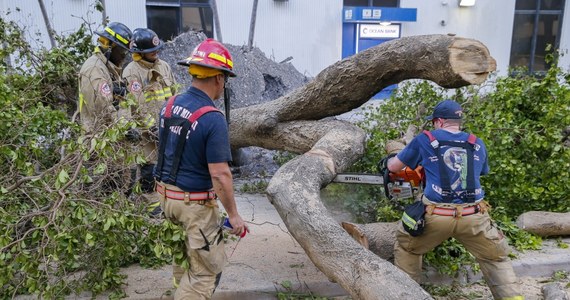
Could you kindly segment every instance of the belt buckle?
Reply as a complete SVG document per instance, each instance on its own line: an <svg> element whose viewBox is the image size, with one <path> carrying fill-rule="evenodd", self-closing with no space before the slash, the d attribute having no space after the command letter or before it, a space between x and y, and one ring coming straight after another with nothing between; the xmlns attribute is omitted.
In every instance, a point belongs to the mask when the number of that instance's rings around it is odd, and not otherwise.
<svg viewBox="0 0 570 300"><path fill-rule="evenodd" d="M190 200L189 195L190 197L190 193L186 192L184 192L184 202L187 206L189 204Z"/></svg>

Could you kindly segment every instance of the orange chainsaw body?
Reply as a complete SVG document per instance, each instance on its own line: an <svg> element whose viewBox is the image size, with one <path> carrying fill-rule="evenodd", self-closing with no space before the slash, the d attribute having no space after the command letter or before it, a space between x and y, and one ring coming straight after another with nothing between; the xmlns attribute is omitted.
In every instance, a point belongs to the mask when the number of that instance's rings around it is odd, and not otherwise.
<svg viewBox="0 0 570 300"><path fill-rule="evenodd" d="M406 167L400 171L396 173L389 173L390 181L395 183L398 182L409 182L411 186L416 187L420 186L424 178L424 171L422 166L418 166L415 170L408 167Z"/></svg>

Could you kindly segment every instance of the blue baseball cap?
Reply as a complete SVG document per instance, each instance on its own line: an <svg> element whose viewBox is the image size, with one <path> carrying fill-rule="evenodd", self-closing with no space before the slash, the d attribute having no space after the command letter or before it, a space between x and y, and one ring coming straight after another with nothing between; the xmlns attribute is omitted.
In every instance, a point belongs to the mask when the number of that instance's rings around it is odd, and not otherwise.
<svg viewBox="0 0 570 300"><path fill-rule="evenodd" d="M461 119L463 114L462 108L460 104L452 100L445 100L438 103L435 107L433 112L431 116L426 117L426 120L433 120L434 118L451 119Z"/></svg>

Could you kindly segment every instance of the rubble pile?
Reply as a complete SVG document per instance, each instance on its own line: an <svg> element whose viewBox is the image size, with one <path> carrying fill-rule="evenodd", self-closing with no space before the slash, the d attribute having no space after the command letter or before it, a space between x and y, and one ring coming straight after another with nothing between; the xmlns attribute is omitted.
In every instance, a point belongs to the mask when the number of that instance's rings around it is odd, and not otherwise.
<svg viewBox="0 0 570 300"><path fill-rule="evenodd" d="M307 83L310 79L296 70L292 64L287 62L283 63L276 62L267 58L261 50L255 47L250 50L245 46L239 46L224 44L232 55L236 77L229 80L231 104L232 109L240 108L274 100ZM187 68L176 63L189 56L194 48L201 42L207 38L202 32L189 31L180 35L166 43L160 54L160 58L170 64L177 82L181 85L183 90L190 86L191 77L187 72ZM239 173L237 175L244 178L261 177L274 174L279 167L274 160L276 152L256 147L247 147L235 151L233 155L234 161L234 170ZM222 111L223 105L220 100L217 104Z"/></svg>
<svg viewBox="0 0 570 300"><path fill-rule="evenodd" d="M276 99L305 84L309 79L294 68L291 63L279 63L271 60L258 48L247 49L247 46L236 46L228 44L224 44L230 52L233 58L236 77L229 80L232 109L249 106ZM161 59L170 64L177 82L181 84L184 89L190 85L191 77L187 72L187 68L176 64L179 61L189 56L194 48L207 37L201 32L189 31L178 36L174 39L166 43L160 55Z"/></svg>

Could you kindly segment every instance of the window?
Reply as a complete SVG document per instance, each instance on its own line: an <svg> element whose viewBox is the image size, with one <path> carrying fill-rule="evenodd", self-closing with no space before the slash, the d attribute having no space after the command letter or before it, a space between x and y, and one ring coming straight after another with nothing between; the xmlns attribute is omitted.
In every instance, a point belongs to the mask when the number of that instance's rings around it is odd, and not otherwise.
<svg viewBox="0 0 570 300"><path fill-rule="evenodd" d="M560 42L560 34L561 30L564 4L565 0L516 0L515 13L511 46L510 67L526 67L530 73L541 73L546 71L550 66L546 63L545 58L547 53L546 49L549 44L558 50Z"/></svg>
<svg viewBox="0 0 570 300"><path fill-rule="evenodd" d="M147 10L147 23L149 28L155 31L162 40L170 40L181 33L189 30L202 31L208 37L213 37L213 13L208 0L147 0L146 4Z"/></svg>
<svg viewBox="0 0 570 300"><path fill-rule="evenodd" d="M344 0L343 6L366 6L385 7L399 7L399 0Z"/></svg>

